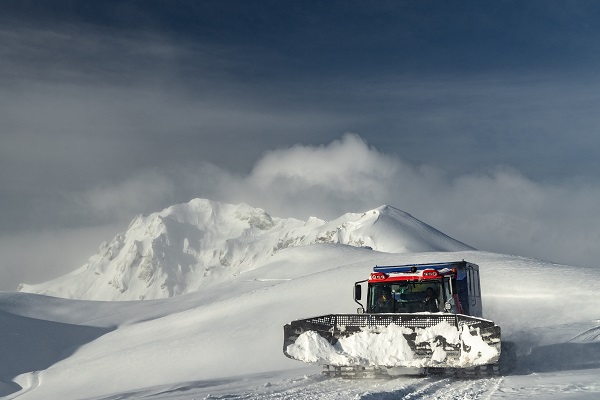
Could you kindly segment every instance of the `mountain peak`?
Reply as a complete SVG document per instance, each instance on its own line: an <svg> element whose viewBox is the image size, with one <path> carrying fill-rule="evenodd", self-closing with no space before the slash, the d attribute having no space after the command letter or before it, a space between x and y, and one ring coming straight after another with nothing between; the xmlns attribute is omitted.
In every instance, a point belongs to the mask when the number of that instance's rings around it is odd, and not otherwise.
<svg viewBox="0 0 600 400"><path fill-rule="evenodd" d="M382 252L405 253L410 252L471 250L472 248L447 236L399 209L386 205L361 213L349 213L328 222L312 216L306 221L289 218L272 217L265 210L242 203L235 205L216 202L206 199L194 199L187 203L174 205L147 216L141 215L133 219L126 232L119 234L109 243L101 246L98 254L92 256L84 266L67 275L39 285L22 285L22 291L69 298L107 300L129 300L165 298L190 292L264 265L271 257L287 248L325 243L365 247Z"/></svg>

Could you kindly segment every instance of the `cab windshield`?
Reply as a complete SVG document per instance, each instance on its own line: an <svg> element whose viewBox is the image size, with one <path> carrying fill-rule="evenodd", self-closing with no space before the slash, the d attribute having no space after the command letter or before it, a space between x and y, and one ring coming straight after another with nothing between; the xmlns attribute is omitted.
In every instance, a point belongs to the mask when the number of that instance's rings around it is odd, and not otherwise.
<svg viewBox="0 0 600 400"><path fill-rule="evenodd" d="M367 312L376 313L403 313L426 312L437 312L442 311L441 305L444 304L440 281L414 282L401 281L403 282L383 283L379 283L371 284L369 288L369 296L367 308Z"/></svg>

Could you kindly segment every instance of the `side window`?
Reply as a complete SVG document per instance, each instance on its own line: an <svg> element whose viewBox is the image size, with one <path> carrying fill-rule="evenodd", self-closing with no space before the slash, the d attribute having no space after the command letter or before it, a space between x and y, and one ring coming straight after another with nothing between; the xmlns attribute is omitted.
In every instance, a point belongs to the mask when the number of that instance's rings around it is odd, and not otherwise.
<svg viewBox="0 0 600 400"><path fill-rule="evenodd" d="M370 294L368 308L368 312L373 312L376 306L377 299L379 296L381 291L380 286L371 286L369 292Z"/></svg>
<svg viewBox="0 0 600 400"><path fill-rule="evenodd" d="M443 282L443 292L442 307L445 307L446 302L447 303L451 303L449 304L454 305L453 291L452 286L452 280L449 278L445 278Z"/></svg>
<svg viewBox="0 0 600 400"><path fill-rule="evenodd" d="M475 294L474 283L473 269L470 266L467 271L468 275L468 292L469 296L473 296Z"/></svg>
<svg viewBox="0 0 600 400"><path fill-rule="evenodd" d="M470 306L476 306L480 300L478 277L479 277L478 272L471 267L468 267L467 270L468 286L468 290L469 302Z"/></svg>

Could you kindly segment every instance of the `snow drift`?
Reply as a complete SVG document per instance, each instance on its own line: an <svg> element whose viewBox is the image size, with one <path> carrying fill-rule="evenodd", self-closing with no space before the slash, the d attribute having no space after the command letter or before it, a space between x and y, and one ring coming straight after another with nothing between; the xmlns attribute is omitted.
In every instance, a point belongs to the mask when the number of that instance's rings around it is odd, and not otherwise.
<svg viewBox="0 0 600 400"><path fill-rule="evenodd" d="M351 312L357 308L351 296L353 283L369 274L373 264L401 264L451 261L463 258L479 264L481 273L484 315L502 327L504 337L516 339L522 346L522 373L502 380L506 392L535 399L537 393L545 393L542 386L564 378L555 374L584 367L597 372L570 374L569 388L585 388L591 395L583 398L598 398L600 387L593 384L600 376L595 330L599 325L596 297L600 287L593 270L558 265L537 260L475 251L394 254L335 244L318 244L281 250L264 266L190 294L152 301L100 302L61 299L25 293L0 293L0 310L15 319L36 323L1 331L0 344L20 336L25 339L4 348L0 380L22 400L129 398L179 399L202 398L221 393L224 399L269 398L266 382L270 382L285 392L279 398L286 398L286 385L289 389L288 398L326 398L333 382L326 384L316 395L309 386L304 397L297 385L309 385L316 380L298 381L318 373L320 368L289 359L282 354L283 325L291 320L322 314ZM65 336L73 335L79 339L70 343L48 342L53 353L48 355L28 350L44 332L46 321L59 323L55 328ZM570 339L577 338L577 356L563 357ZM418 382L412 384L416 393L410 398L428 398L429 390L420 394ZM363 386L356 389L360 394L376 388ZM550 366L556 372L546 378L543 374ZM569 389L556 388L556 393L569 395ZM18 367L4 360L20 360ZM564 293L577 293L577 297L567 297ZM528 379L529 371L540 372ZM282 376L292 379L286 384ZM77 330L82 327L83 336Z"/></svg>

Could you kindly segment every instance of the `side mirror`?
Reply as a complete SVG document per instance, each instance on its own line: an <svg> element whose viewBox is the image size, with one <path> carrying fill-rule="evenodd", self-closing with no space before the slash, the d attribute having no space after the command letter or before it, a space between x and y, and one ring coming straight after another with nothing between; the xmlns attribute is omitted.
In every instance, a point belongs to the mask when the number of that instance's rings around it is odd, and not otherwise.
<svg viewBox="0 0 600 400"><path fill-rule="evenodd" d="M354 296L355 300L361 300L362 288L360 284L355 284L355 291Z"/></svg>

